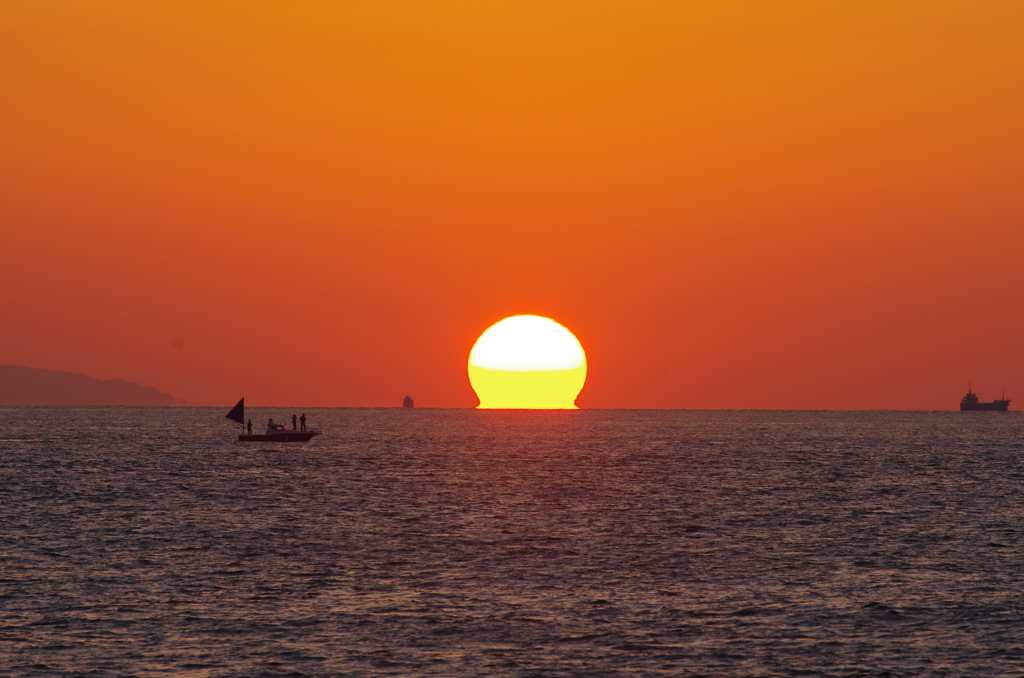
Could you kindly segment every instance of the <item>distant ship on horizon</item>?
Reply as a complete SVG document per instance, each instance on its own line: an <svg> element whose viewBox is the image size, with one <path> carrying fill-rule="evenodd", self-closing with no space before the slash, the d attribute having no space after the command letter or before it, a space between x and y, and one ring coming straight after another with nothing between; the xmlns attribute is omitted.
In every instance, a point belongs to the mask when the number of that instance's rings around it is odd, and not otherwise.
<svg viewBox="0 0 1024 678"><path fill-rule="evenodd" d="M979 401L978 395L974 394L969 384L968 392L962 399L960 405L960 411L1008 411L1010 400L1005 398L1005 393L1003 393L1003 399L985 403Z"/></svg>
<svg viewBox="0 0 1024 678"><path fill-rule="evenodd" d="M414 402L411 396L407 395L403 400L402 408L414 408Z"/></svg>

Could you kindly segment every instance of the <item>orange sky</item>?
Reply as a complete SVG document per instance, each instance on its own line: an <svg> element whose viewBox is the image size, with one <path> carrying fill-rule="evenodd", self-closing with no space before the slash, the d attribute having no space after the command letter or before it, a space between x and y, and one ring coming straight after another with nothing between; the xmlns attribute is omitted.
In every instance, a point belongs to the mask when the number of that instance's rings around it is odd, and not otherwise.
<svg viewBox="0 0 1024 678"><path fill-rule="evenodd" d="M466 375L467 354L481 331L508 314L544 314L573 329L588 353L589 381L578 402L581 407L954 409L970 380L984 400L1005 387L1017 410L1024 404L1024 4L1011 2L720 2L60 2L8 0L0 5L0 362L139 381L197 404L232 405L243 393L251 405L397 406L408 391L420 406L467 407L477 404Z"/></svg>

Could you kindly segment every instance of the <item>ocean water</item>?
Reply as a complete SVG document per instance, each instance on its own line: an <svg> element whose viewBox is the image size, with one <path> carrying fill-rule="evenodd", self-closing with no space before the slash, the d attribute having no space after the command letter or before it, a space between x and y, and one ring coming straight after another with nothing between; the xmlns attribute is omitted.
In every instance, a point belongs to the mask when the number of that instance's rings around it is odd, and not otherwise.
<svg viewBox="0 0 1024 678"><path fill-rule="evenodd" d="M324 435L307 444L239 444L222 408L7 408L0 417L0 674L21 676L1007 676L1024 674L1024 417L1020 413L652 411L305 410ZM253 421L290 418L291 410L250 410Z"/></svg>

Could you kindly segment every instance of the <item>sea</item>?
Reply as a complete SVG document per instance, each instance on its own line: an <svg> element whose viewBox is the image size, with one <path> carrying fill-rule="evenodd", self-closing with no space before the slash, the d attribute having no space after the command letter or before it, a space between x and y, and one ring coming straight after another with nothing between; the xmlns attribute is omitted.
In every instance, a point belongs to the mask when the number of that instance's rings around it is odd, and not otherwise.
<svg viewBox="0 0 1024 678"><path fill-rule="evenodd" d="M254 423L301 414L324 433L308 443L240 443L226 408L0 408L0 676L511 676L1024 676L1024 417L1021 413L581 410L577 411L486 411L447 409L249 409Z"/></svg>

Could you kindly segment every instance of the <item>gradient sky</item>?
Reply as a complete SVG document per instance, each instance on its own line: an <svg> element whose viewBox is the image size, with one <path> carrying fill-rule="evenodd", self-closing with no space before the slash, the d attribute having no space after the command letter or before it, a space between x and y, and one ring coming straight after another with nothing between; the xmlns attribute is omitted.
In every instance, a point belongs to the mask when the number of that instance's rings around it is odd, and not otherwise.
<svg viewBox="0 0 1024 678"><path fill-rule="evenodd" d="M0 363L80 372L155 386L193 404L323 406L398 406L407 392L422 406L469 407L477 404L466 375L467 354L480 332L507 315L550 316L576 333L588 353L589 381L578 402L581 407L954 409L969 380L986 401L1004 387L1016 410L1024 405L1024 5L1014 2L415 2L4 1L0 7Z"/></svg>

